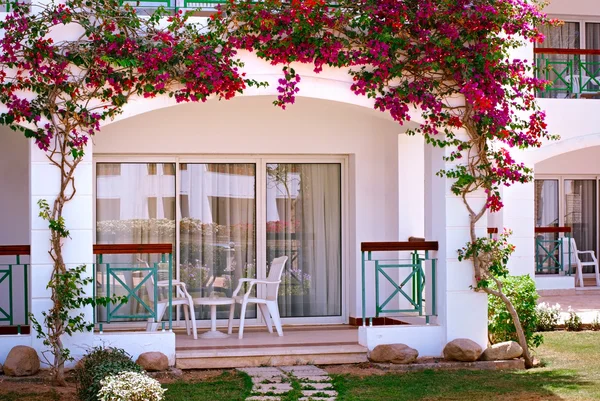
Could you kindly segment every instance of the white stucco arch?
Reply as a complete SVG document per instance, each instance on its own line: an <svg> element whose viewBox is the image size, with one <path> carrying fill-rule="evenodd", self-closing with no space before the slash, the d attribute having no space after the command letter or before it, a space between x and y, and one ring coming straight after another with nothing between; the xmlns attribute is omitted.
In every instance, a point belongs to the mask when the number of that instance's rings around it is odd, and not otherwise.
<svg viewBox="0 0 600 401"><path fill-rule="evenodd" d="M554 157L583 149L600 146L600 132L585 135L576 136L563 140L548 143L534 151L525 153L525 159L531 166Z"/></svg>

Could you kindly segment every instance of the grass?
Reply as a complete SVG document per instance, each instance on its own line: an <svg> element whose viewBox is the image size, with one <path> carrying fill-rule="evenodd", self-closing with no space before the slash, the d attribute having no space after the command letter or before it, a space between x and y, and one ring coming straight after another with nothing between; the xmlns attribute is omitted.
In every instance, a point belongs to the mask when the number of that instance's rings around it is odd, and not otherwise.
<svg viewBox="0 0 600 401"><path fill-rule="evenodd" d="M538 351L538 355L545 364L544 368L515 372L479 371L429 371L378 376L368 376L363 378L347 375L335 375L334 385L339 393L338 401L437 400L538 401L569 400L569 401L600 400L600 332L553 332L544 334L545 343Z"/></svg>
<svg viewBox="0 0 600 401"><path fill-rule="evenodd" d="M553 332L544 334L545 344L537 351L537 355L544 363L545 367L526 371L509 372L487 371L431 371L404 373L391 373L380 376L375 375L362 377L347 375L333 375L333 385L339 393L338 401L376 401L431 400L540 401L577 401L600 400L600 332ZM194 382L178 382L167 384L166 401L242 401L251 394L252 380L245 374L231 371L212 378ZM53 401L62 399L59 394L52 390L43 393L29 394L13 392L0 394L0 401ZM293 391L282 397L282 401L296 401L300 396L300 380L292 380Z"/></svg>
<svg viewBox="0 0 600 401"><path fill-rule="evenodd" d="M224 372L223 374L211 379L194 382L186 382L182 381L164 385L167 389L165 401L212 401L216 400L223 401L243 401L251 394L252 383L250 377L244 374L236 372Z"/></svg>

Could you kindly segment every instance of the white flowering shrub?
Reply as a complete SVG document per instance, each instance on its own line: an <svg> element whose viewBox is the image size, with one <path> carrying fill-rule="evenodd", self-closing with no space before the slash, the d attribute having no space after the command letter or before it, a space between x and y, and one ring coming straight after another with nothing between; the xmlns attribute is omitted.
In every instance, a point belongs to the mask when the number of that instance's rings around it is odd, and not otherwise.
<svg viewBox="0 0 600 401"><path fill-rule="evenodd" d="M156 380L144 374L136 372L122 372L118 374L110 376L101 381L102 388L98 394L99 401L159 401L163 400L165 389L161 387L160 383Z"/></svg>
<svg viewBox="0 0 600 401"><path fill-rule="evenodd" d="M536 309L537 319L537 331L553 331L559 323L561 308L561 306L557 303L553 306L544 302L537 305Z"/></svg>

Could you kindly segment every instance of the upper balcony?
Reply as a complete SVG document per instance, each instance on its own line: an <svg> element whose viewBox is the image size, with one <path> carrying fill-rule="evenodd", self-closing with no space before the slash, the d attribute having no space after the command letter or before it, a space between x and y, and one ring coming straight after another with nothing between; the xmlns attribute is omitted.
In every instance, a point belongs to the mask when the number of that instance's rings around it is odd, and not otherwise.
<svg viewBox="0 0 600 401"><path fill-rule="evenodd" d="M600 98L600 50L586 49L542 48L534 49L538 77L551 82L550 86L543 91L538 91L537 96L543 98L575 98L596 99Z"/></svg>

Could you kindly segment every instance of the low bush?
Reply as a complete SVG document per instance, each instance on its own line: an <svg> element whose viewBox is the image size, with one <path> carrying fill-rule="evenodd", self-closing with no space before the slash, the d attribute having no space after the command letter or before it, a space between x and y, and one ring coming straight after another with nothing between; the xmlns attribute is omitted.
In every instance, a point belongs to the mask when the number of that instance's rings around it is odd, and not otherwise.
<svg viewBox="0 0 600 401"><path fill-rule="evenodd" d="M569 306L568 314L569 312L569 316L565 321L565 329L568 331L581 331L583 328L582 320L580 316L575 313L577 312L573 311Z"/></svg>
<svg viewBox="0 0 600 401"><path fill-rule="evenodd" d="M143 369L132 361L131 356L121 349L115 348L111 348L95 347L86 355L75 370L75 374L77 381L77 390L78 396L81 401L98 401L99 392L102 387L101 381L110 376L116 375L123 372L133 372L142 373Z"/></svg>
<svg viewBox="0 0 600 401"><path fill-rule="evenodd" d="M123 372L116 375L112 375L107 377L100 382L102 387L98 395L98 400L103 401L161 401L166 390L162 388L158 381L149 377L145 374L136 372Z"/></svg>
<svg viewBox="0 0 600 401"><path fill-rule="evenodd" d="M553 306L544 302L539 304L536 308L537 320L537 331L551 331L555 330L559 322L560 315L561 309L560 305L557 303Z"/></svg>
<svg viewBox="0 0 600 401"><path fill-rule="evenodd" d="M503 291L511 301L515 308L520 320L529 348L535 348L542 344L543 340L543 336L537 333L537 324L536 303L538 296L533 279L528 275L521 276L511 276L501 279ZM490 295L488 298L488 331L491 344L507 341L518 341L515 328L512 317L505 305L500 298ZM492 289L496 286L491 285Z"/></svg>

